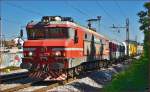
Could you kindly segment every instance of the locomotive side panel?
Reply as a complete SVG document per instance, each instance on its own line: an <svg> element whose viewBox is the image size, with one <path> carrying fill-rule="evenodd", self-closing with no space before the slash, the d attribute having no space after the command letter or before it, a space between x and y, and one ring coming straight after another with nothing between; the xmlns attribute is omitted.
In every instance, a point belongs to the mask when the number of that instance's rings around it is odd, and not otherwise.
<svg viewBox="0 0 150 92"><path fill-rule="evenodd" d="M87 59L87 61L96 60L101 60L105 59L109 60L109 45L107 40L101 37L91 34L91 35L86 33L84 34L88 37L85 37L84 44L84 54Z"/></svg>
<svg viewBox="0 0 150 92"><path fill-rule="evenodd" d="M70 39L74 41L77 39L77 42L74 42L73 45L69 45L71 46L69 47L73 49L69 52L68 53L68 57L69 55L68 60L68 68L72 68L77 66L84 62L85 62L83 55L84 54L83 49L84 51L83 46L83 34L84 34L83 30L77 27L75 28L74 29L74 34L73 38ZM77 38L74 37L77 36Z"/></svg>
<svg viewBox="0 0 150 92"><path fill-rule="evenodd" d="M103 45L104 49L103 54L103 59L108 60L110 60L110 57L109 54L110 56L109 52L110 54L109 42L107 39L103 39Z"/></svg>

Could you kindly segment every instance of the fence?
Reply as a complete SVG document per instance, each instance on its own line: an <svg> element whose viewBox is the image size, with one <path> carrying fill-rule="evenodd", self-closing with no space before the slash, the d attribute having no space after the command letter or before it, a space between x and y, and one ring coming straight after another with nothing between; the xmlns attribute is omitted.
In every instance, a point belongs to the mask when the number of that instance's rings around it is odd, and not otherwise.
<svg viewBox="0 0 150 92"><path fill-rule="evenodd" d="M22 52L18 52L16 53L2 53L0 59L0 68L4 68L10 66L14 66L19 67L22 61L22 59L21 59L23 56Z"/></svg>

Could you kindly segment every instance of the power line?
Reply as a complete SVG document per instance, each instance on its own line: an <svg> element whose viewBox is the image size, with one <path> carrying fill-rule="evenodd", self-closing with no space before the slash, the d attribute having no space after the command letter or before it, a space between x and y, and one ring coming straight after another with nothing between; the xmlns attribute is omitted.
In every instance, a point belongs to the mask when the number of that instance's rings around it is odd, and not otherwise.
<svg viewBox="0 0 150 92"><path fill-rule="evenodd" d="M44 15L40 13L29 9L24 8L20 6L10 3L7 2L6 4L19 9L24 11L27 12L37 15L43 16Z"/></svg>
<svg viewBox="0 0 150 92"><path fill-rule="evenodd" d="M98 6L98 8L99 6L101 10L102 9L105 14L109 17L110 17L111 21L114 22L116 21L106 10L101 4L99 1L96 1L96 3Z"/></svg>
<svg viewBox="0 0 150 92"><path fill-rule="evenodd" d="M101 8L108 17L110 17L110 18L113 23L117 21L115 20L114 17L111 16L101 4L101 3L97 1L97 5ZM121 8L117 2L116 3L117 5L120 10L121 14L126 18L125 15L125 13L121 13L124 11L121 12Z"/></svg>
<svg viewBox="0 0 150 92"><path fill-rule="evenodd" d="M2 18L1 17L1 21L5 21L5 22L14 24L19 25L22 23L14 20L13 20Z"/></svg>
<svg viewBox="0 0 150 92"><path fill-rule="evenodd" d="M77 11L81 14L85 16L90 16L85 12L84 12L80 9L74 6L70 5L68 0L66 2L66 3L68 6Z"/></svg>
<svg viewBox="0 0 150 92"><path fill-rule="evenodd" d="M127 15L126 14L120 6L118 2L116 1L118 0L113 0L118 8L121 15L125 18L127 18ZM130 28L133 28L132 24L130 22Z"/></svg>
<svg viewBox="0 0 150 92"><path fill-rule="evenodd" d="M21 25L22 24L21 23L14 20L7 19L3 18L1 18L2 23L3 21L9 23L17 25ZM12 34L12 33L8 34L7 32L7 37L5 33L5 37L7 39L14 39L12 38L17 37L17 33L16 35L13 35ZM10 35L11 34L12 36L8 37L8 35ZM1 36L2 38L0 39L5 38ZM23 26L21 26L21 27L22 27ZM1 32L1 34L2 34L2 33Z"/></svg>
<svg viewBox="0 0 150 92"><path fill-rule="evenodd" d="M126 26L121 27L123 26L120 27L119 25L119 27L114 25L110 28L117 29L123 28L124 29L125 27L126 31L126 37L127 49L127 54L129 57L129 38L130 40L129 35L129 19L127 17L126 22Z"/></svg>
<svg viewBox="0 0 150 92"><path fill-rule="evenodd" d="M6 4L10 6L14 7L21 10L22 11L28 12L34 14L35 15L42 16L42 14L38 12L24 8L20 6L10 3L7 2ZM14 24L19 25L22 23L14 20L13 20L2 18L1 21L5 21L5 22Z"/></svg>
<svg viewBox="0 0 150 92"><path fill-rule="evenodd" d="M81 14L87 17L88 16L89 18L89 15L85 12L84 12L80 9L73 6L69 4L69 1L67 0L66 3L68 6L77 11ZM103 27L107 28L109 27L104 24L102 24Z"/></svg>
<svg viewBox="0 0 150 92"><path fill-rule="evenodd" d="M126 18L126 14L121 8L118 2L116 1L118 0L113 0L116 5L118 8L122 16Z"/></svg>
<svg viewBox="0 0 150 92"><path fill-rule="evenodd" d="M107 11L101 4L100 2L96 1L98 3L96 3L99 8L108 16L113 23L115 22L116 24L116 19L115 21L114 17L111 16ZM104 24L100 24L105 28L110 28ZM115 35L117 35L112 32L112 31L108 31L110 32Z"/></svg>

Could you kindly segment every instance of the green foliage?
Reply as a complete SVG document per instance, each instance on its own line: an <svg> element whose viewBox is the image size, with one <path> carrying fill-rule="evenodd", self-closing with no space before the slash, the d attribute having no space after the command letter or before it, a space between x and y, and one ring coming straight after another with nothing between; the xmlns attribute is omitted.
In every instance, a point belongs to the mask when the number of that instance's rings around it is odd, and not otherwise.
<svg viewBox="0 0 150 92"><path fill-rule="evenodd" d="M132 63L131 65L127 70L122 72L115 76L111 83L107 85L104 89L105 92L130 92L132 91L141 92L145 91L148 86L148 59L143 57L144 58L142 58L139 60L137 60L133 61L133 65Z"/></svg>
<svg viewBox="0 0 150 92"><path fill-rule="evenodd" d="M148 2L144 4L144 7L148 10L146 11L142 11L137 14L138 15L140 19L139 18L139 23L141 23L140 30L147 31L148 31L148 29L150 26L150 2Z"/></svg>
<svg viewBox="0 0 150 92"><path fill-rule="evenodd" d="M122 72L115 76L114 77L111 83L109 84L105 87L104 86L104 91L107 92L145 92L148 87L148 68L149 68L148 66L150 62L150 28L149 30L150 26L150 2L148 2L144 4L144 7L149 11L142 11L138 13L138 15L140 19L139 18L139 23L141 23L140 30L144 31L145 38L144 39L144 56L139 59L140 60L135 60L127 70Z"/></svg>
<svg viewBox="0 0 150 92"><path fill-rule="evenodd" d="M150 9L150 2L148 2L144 4L144 7L148 9Z"/></svg>

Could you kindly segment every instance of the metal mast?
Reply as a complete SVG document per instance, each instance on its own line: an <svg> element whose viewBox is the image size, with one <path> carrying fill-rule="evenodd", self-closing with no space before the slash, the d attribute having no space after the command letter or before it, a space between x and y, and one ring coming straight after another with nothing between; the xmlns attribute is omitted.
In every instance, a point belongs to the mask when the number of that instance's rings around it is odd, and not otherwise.
<svg viewBox="0 0 150 92"><path fill-rule="evenodd" d="M127 54L129 57L129 19L127 17L126 22L126 36L127 48Z"/></svg>
<svg viewBox="0 0 150 92"><path fill-rule="evenodd" d="M88 22L88 26L90 30L92 28L91 25L92 22L98 22L98 29L100 32L100 24L101 16L97 16L97 18L95 19L91 19L87 20ZM95 29L95 31L96 31L96 30Z"/></svg>
<svg viewBox="0 0 150 92"><path fill-rule="evenodd" d="M2 25L1 25L1 20L3 19L1 18L2 17L1 14L0 14L0 60L1 60L1 54L3 54L1 53L2 52ZM0 2L0 5L3 4ZM0 11L2 10L0 9ZM0 13L1 13L1 12Z"/></svg>
<svg viewBox="0 0 150 92"><path fill-rule="evenodd" d="M2 20L0 15L0 51L3 51L2 50L2 31L1 20ZM1 55L1 52L0 53Z"/></svg>
<svg viewBox="0 0 150 92"><path fill-rule="evenodd" d="M129 19L127 17L126 22L126 26L122 27L118 27L113 24L113 26L111 28L117 29L122 28L126 28L126 38L127 50L127 56L129 56Z"/></svg>

